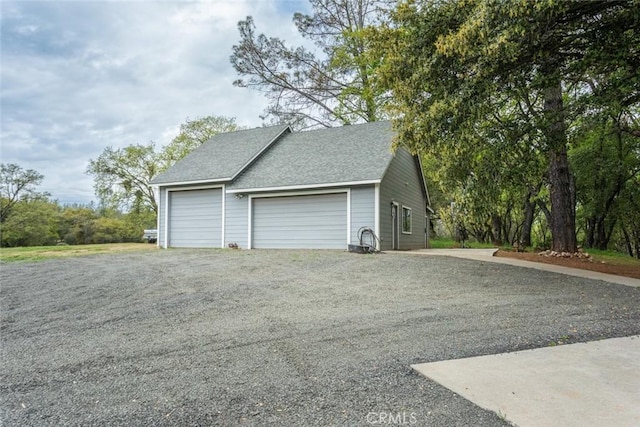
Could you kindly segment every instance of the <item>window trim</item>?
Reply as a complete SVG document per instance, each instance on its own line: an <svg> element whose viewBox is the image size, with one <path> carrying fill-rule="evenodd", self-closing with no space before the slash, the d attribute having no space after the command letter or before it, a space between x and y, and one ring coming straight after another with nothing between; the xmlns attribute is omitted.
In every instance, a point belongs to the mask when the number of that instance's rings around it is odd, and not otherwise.
<svg viewBox="0 0 640 427"><path fill-rule="evenodd" d="M412 234L412 223L413 221L412 208L408 207L409 206L402 205L401 214L401 233L404 234L408 234L408 235ZM405 210L409 212L409 230L405 232Z"/></svg>

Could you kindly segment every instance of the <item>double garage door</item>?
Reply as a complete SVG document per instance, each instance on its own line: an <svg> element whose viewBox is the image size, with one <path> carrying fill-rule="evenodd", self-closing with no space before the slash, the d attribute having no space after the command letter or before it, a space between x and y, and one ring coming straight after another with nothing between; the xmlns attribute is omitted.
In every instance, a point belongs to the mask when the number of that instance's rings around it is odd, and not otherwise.
<svg viewBox="0 0 640 427"><path fill-rule="evenodd" d="M347 244L347 193L342 193L278 197L255 197L250 199L251 207L251 248L292 248L345 249ZM203 190L177 191L169 191L168 247L222 247L222 189L205 189Z"/></svg>
<svg viewBox="0 0 640 427"><path fill-rule="evenodd" d="M347 245L347 193L342 193L330 194L278 197L252 198L252 248L294 248L345 249Z"/></svg>

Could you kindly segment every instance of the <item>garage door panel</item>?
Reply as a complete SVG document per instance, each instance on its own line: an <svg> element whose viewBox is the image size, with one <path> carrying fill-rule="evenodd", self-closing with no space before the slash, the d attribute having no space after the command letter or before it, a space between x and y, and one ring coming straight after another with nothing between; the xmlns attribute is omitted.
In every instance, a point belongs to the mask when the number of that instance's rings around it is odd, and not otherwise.
<svg viewBox="0 0 640 427"><path fill-rule="evenodd" d="M298 212L312 212L317 206L322 204L315 201L307 201L308 205L300 205L292 201L282 201L282 198L267 198L258 200L267 200L269 199L278 201L278 204L270 206L273 212L289 212L293 211ZM293 197L297 199L301 199L304 197L311 197L309 196L302 196L298 197Z"/></svg>
<svg viewBox="0 0 640 427"><path fill-rule="evenodd" d="M202 209L208 211L205 213L191 212L177 213L173 212L173 218L183 219L204 220L208 220L213 217L213 212L208 212L212 209L218 208L214 206L212 207L204 207L202 208L194 207L191 209L198 210Z"/></svg>
<svg viewBox="0 0 640 427"><path fill-rule="evenodd" d="M169 234L169 246L176 247L221 247L222 223L222 189L207 189L205 190L175 191L170 193Z"/></svg>
<svg viewBox="0 0 640 427"><path fill-rule="evenodd" d="M257 236L257 242L264 238L279 239L286 235L288 241L320 240L337 241L340 248L344 248L346 243L346 228L336 229L328 229L320 227L313 230L305 230L301 231L296 228L286 228L277 230L270 233L254 233L254 236ZM323 230L322 231L320 235L319 230Z"/></svg>
<svg viewBox="0 0 640 427"><path fill-rule="evenodd" d="M334 194L264 198L253 198L253 248L331 248L342 249L346 248L347 230L347 193L338 193Z"/></svg>
<svg viewBox="0 0 640 427"><path fill-rule="evenodd" d="M175 215L180 216L209 217L211 214L210 209L214 209L220 205L219 201L215 202L212 200L207 203L194 203L187 199L183 200L179 200L180 205L174 206L173 213ZM179 193L175 194L174 202L175 202L175 198L179 198ZM209 194L207 195L203 195L203 197L214 197Z"/></svg>
<svg viewBox="0 0 640 427"><path fill-rule="evenodd" d="M261 227L268 226L276 221L282 221L284 216L286 219L286 224L281 225L276 229L281 230L288 230L292 231L298 229L302 231L307 229L303 227L311 226L317 229L320 228L337 228L346 231L346 215L334 216L323 216L321 219L322 223L316 222L311 222L307 219L299 216L293 218L283 215L277 216L266 218L262 218L258 221L254 221L254 229L256 225ZM327 226L327 222L337 225ZM345 222L345 224L340 224L341 222ZM314 215L318 214L314 211Z"/></svg>

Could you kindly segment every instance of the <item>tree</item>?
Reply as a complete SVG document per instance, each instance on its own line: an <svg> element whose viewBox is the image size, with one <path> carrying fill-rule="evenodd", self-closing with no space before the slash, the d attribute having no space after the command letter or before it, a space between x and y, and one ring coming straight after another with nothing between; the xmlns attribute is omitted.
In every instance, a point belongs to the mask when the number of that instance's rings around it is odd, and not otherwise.
<svg viewBox="0 0 640 427"><path fill-rule="evenodd" d="M100 244L107 243L116 243L136 241L141 241L142 229L133 229L133 224L129 223L126 218L120 217L115 218L111 217L98 217L93 223L93 238L92 243Z"/></svg>
<svg viewBox="0 0 640 427"><path fill-rule="evenodd" d="M153 190L149 185L150 181L160 170L160 156L155 152L155 143L151 142L146 145L135 144L117 150L108 146L96 160L90 160L86 173L94 175L94 188L101 204L105 206L137 211L149 209L157 214L157 204Z"/></svg>
<svg viewBox="0 0 640 427"><path fill-rule="evenodd" d="M53 245L58 239L57 229L58 227L58 204L49 200L45 197L39 196L21 198L13 207L10 214L2 225L1 246L6 247Z"/></svg>
<svg viewBox="0 0 640 427"><path fill-rule="evenodd" d="M82 244L89 244L93 242L93 238L94 230L93 223L99 216L92 206L87 206L78 205L74 206L66 206L61 211L58 223L58 234L64 242L71 245Z"/></svg>
<svg viewBox="0 0 640 427"><path fill-rule="evenodd" d="M6 164L2 163L0 166L0 223L4 223L7 219L16 203L22 198L27 196L34 197L40 195L47 196L47 194L36 193L36 187L42 183L44 176L33 169L25 170L17 164Z"/></svg>
<svg viewBox="0 0 640 427"><path fill-rule="evenodd" d="M449 202L454 202L456 215L455 223L450 222L449 227L464 227L469 234L481 242L490 241L497 245L508 243L524 247L531 246L531 231L540 199L541 177L544 166L544 160L526 137L522 135L517 121L504 110L498 120L480 122L477 127L477 143L460 146L450 144L442 145L436 153L432 153L427 176L434 177L430 190L438 187L447 194ZM441 218L450 217L451 209L448 203L441 206ZM510 133L509 128L515 131Z"/></svg>
<svg viewBox="0 0 640 427"><path fill-rule="evenodd" d="M191 151L207 141L217 134L235 131L241 129L236 123L236 119L233 117L229 118L221 116L208 116L198 118L191 120L187 118L185 123L181 124L180 129L180 133L162 150L162 157L164 164L163 169L167 168L182 158Z"/></svg>
<svg viewBox="0 0 640 427"><path fill-rule="evenodd" d="M639 77L637 71L640 61L637 5L626 1L565 2L558 0L539 2L524 0L500 2L450 0L442 2L401 4L394 16L395 27L383 32L382 42L385 60L383 78L395 96L394 111L398 118L399 139L415 151L423 147L433 152L445 144L463 148L483 141L477 138L477 127L483 122L488 121L515 97L528 119L525 124L529 139L548 160L547 178L551 203L550 222L553 250L574 252L577 248L575 220L575 188L568 158L568 132L573 120L585 109L586 102L617 102L629 105L638 102ZM595 93L584 81L589 76L606 83Z"/></svg>
<svg viewBox="0 0 640 427"><path fill-rule="evenodd" d="M618 239L620 247L624 247L630 256L634 256L635 250L635 257L640 259L640 176L636 175L635 179L628 181L621 197L622 202L618 208L620 212L620 219L618 227L620 237Z"/></svg>
<svg viewBox="0 0 640 427"><path fill-rule="evenodd" d="M579 217L582 221L585 232L584 246L603 250L607 249L617 227L630 222L630 212L620 207L620 203L627 204L630 200L623 200L633 194L625 191L629 182L633 184L640 172L640 138L635 138L623 130L624 126L619 120L622 114L610 114L606 112L583 119L581 126L572 138L572 146L569 152L570 160L575 174Z"/></svg>
<svg viewBox="0 0 640 427"><path fill-rule="evenodd" d="M96 160L90 160L87 173L94 176L94 189L103 207L141 214L150 211L157 215L157 203L154 192L150 185L151 180L158 174L168 168L198 146L205 142L218 133L234 131L238 129L234 118L228 118L220 116L209 116L188 120L180 126L180 132L162 151L157 151L155 143L151 142L145 145L140 144L130 145L120 149L107 147Z"/></svg>
<svg viewBox="0 0 640 427"><path fill-rule="evenodd" d="M249 17L238 24L241 39L239 44L233 47L233 54L230 59L238 74L246 78L235 81L234 86L249 87L264 91L270 102L264 118L271 118L278 122L285 122L301 128L376 121L382 114L379 107L385 102L385 93L377 89L372 80L379 62L372 54L367 33L370 27L379 24L385 13L395 1L387 0L310 0L313 11L312 15L297 13L292 18L300 34L315 44L321 51L320 56L302 46L295 48L290 47L281 39L256 34L253 19Z"/></svg>

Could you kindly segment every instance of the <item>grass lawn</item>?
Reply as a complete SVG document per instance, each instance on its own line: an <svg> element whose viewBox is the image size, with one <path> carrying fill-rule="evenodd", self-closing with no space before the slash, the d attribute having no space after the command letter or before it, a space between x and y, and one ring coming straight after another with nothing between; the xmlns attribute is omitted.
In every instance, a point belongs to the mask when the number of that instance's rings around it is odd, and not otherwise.
<svg viewBox="0 0 640 427"><path fill-rule="evenodd" d="M460 248L461 246L459 242L456 242L452 239L442 239L431 239L430 244L431 248L436 249L445 249ZM480 243L472 241L465 241L465 247L477 249L496 248L496 246L490 243Z"/></svg>
<svg viewBox="0 0 640 427"><path fill-rule="evenodd" d="M38 261L53 258L88 255L95 254L133 251L154 250L158 248L155 244L141 243L115 243L113 244L72 245L66 246L46 246L28 247L6 248L0 248L0 260L7 262L18 261Z"/></svg>
<svg viewBox="0 0 640 427"><path fill-rule="evenodd" d="M605 251L593 249L589 249L585 250L594 258L594 261L601 262L618 265L623 265L640 266L640 259L634 258L629 256L628 254L609 250Z"/></svg>

